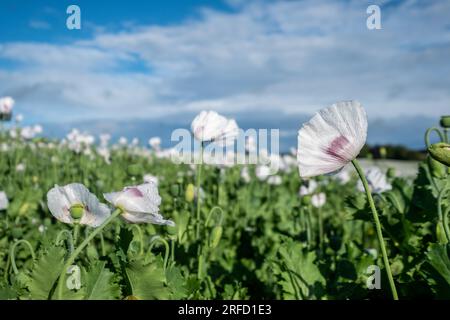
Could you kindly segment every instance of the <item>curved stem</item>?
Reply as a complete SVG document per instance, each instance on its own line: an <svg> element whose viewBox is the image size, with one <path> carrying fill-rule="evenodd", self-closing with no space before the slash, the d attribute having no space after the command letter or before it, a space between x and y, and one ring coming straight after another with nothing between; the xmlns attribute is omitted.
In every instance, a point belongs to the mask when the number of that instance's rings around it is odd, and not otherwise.
<svg viewBox="0 0 450 320"><path fill-rule="evenodd" d="M323 250L323 239L324 235L323 228L323 219L322 215L321 208L318 208L317 213L318 219L318 223L319 241L319 249L321 253Z"/></svg>
<svg viewBox="0 0 450 320"><path fill-rule="evenodd" d="M450 211L450 207L444 212L443 217L444 230L448 238L450 237L450 233L448 217Z"/></svg>
<svg viewBox="0 0 450 320"><path fill-rule="evenodd" d="M377 234L378 239L380 246L387 275L394 300L398 300L398 296L391 270L384 241L382 233L381 224L379 220L378 214L369 188L367 180L361 167L355 158L352 162L363 184L367 197L373 216L375 223Z"/></svg>
<svg viewBox="0 0 450 320"><path fill-rule="evenodd" d="M137 230L139 239L140 251L139 250L140 255L143 255L144 253L144 240L143 233L139 225L135 224L131 227Z"/></svg>
<svg viewBox="0 0 450 320"><path fill-rule="evenodd" d="M431 144L430 145L429 137L432 131L435 131L438 135L441 141L444 142L445 142L446 139L445 138L441 131L436 127L431 127L433 128L428 128L425 133L425 144L427 148L429 148Z"/></svg>
<svg viewBox="0 0 450 320"><path fill-rule="evenodd" d="M448 220L447 216L447 213L443 214L442 211L442 200L446 191L446 190L445 186L439 193L438 199L437 199L438 219L438 223L443 227L447 242L448 244L450 241L450 234L448 225L447 220Z"/></svg>
<svg viewBox="0 0 450 320"><path fill-rule="evenodd" d="M223 211L221 207L219 206L214 206L210 211L205 222L205 227L208 227L209 223L209 222L211 219L212 213L217 210L219 211L219 220L217 224L215 225L221 225L223 220Z"/></svg>
<svg viewBox="0 0 450 320"><path fill-rule="evenodd" d="M67 260L63 267L59 277L57 289L57 293L58 299L62 300L63 290L63 284L65 280L68 267L73 264L73 263L77 257L82 251L96 235L100 233L107 225L122 213L121 209L117 208L109 218L105 220L103 224L97 228L92 232L85 239L76 249L70 256Z"/></svg>
<svg viewBox="0 0 450 320"><path fill-rule="evenodd" d="M19 240L12 245L10 251L10 258L12 267L15 274L17 275L19 272L16 265L15 256L16 247L20 244L22 243L26 244L30 251L33 261L35 258L35 253L32 246L31 245L27 240L22 239L20 240Z"/></svg>
<svg viewBox="0 0 450 320"><path fill-rule="evenodd" d="M102 233L100 233L100 237L101 247L102 256L105 256L106 254L104 239L104 237Z"/></svg>
<svg viewBox="0 0 450 320"><path fill-rule="evenodd" d="M68 243L68 250L71 255L74 250L74 242L72 234L70 231L65 229L59 232L56 239L56 244L58 245L60 244L62 240L61 237L64 235L66 235L66 239Z"/></svg>
<svg viewBox="0 0 450 320"><path fill-rule="evenodd" d="M161 237L159 236L154 236L150 241L150 246L147 252L148 253L150 253L152 250L155 244L158 242L162 243L165 247L164 264L163 263L164 268L164 272L166 269L170 251L169 245L167 241Z"/></svg>
<svg viewBox="0 0 450 320"><path fill-rule="evenodd" d="M203 160L203 142L201 142L200 147L200 163L197 167L197 179L196 183L197 201L197 205L196 220L197 218L196 225L196 240L198 240L200 236L200 228L201 198L200 189Z"/></svg>

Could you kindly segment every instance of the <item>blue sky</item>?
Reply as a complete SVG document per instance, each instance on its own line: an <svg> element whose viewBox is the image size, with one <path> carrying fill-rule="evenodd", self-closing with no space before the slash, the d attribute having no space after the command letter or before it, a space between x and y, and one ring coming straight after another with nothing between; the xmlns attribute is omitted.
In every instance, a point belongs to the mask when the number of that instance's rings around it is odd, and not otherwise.
<svg viewBox="0 0 450 320"><path fill-rule="evenodd" d="M61 125L91 121L116 123L112 130L120 132L120 122L147 119L153 123L177 119L176 123L187 123L202 109L213 109L255 126L267 126L272 115L277 113L277 122L271 127L283 129L283 124L312 113L338 100L357 99L366 107L369 119L378 126L369 130L369 142L401 141L401 131L390 138L388 129L383 137L383 124L400 123L399 119L409 116L427 123L450 111L450 1L406 0L402 1L320 0L278 1L248 0L198 0L132 1L83 0L77 1L51 0L1 0L0 5L0 26L0 95L12 95L16 101L16 112L23 113L27 121ZM66 29L66 7L75 3L81 7L82 30ZM381 6L382 30L368 30L366 26L368 4L377 4ZM416 142L405 136L404 143L417 147L422 139L420 131ZM282 136L295 140L296 132L290 126ZM251 122L254 113L259 115L260 123Z"/></svg>

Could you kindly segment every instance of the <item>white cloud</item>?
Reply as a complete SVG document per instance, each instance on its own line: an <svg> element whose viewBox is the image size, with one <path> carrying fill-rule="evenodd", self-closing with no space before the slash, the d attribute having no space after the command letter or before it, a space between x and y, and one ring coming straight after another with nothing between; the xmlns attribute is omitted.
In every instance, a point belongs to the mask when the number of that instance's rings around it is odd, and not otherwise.
<svg viewBox="0 0 450 320"><path fill-rule="evenodd" d="M51 28L51 26L48 22L39 20L30 20L29 22L29 26L34 29L36 29L47 30Z"/></svg>
<svg viewBox="0 0 450 320"><path fill-rule="evenodd" d="M307 1L232 1L237 12L227 13L204 9L200 20L188 20L176 25L131 27L122 32L101 33L88 40L62 45L42 43L7 43L0 46L0 57L23 63L18 69L0 71L0 86L5 93L17 96L18 103L31 104L46 118L122 117L164 117L182 110L195 112L206 107L236 114L248 110L294 113L312 112L335 101L343 99L358 99L365 105L371 117L388 117L406 114L425 114L437 116L447 112L450 101L450 66L448 60L450 53L450 31L447 14L450 10L450 3L441 1L422 3L407 0L396 6L385 0L386 8L382 7L382 30L369 31L366 27L366 6L360 1L336 2L311 0Z"/></svg>

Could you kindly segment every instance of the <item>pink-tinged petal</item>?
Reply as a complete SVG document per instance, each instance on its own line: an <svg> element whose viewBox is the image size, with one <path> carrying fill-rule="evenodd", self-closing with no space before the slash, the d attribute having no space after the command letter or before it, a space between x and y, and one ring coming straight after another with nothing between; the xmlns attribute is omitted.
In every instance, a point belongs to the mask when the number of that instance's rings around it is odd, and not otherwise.
<svg viewBox="0 0 450 320"><path fill-rule="evenodd" d="M320 111L308 122L303 125L298 134L298 142L297 159L299 167L300 176L306 178L318 175L334 172L340 169L357 156L365 143L367 134L367 117L364 109L357 101L346 101L340 102Z"/></svg>
<svg viewBox="0 0 450 320"><path fill-rule="evenodd" d="M106 200L114 205L114 206L122 208L124 211L122 215L123 219L130 223L148 223L172 225L174 223L164 219L159 213L159 206L161 203L161 198L159 195L157 186L153 181L136 186L125 187L122 191L114 193L106 194L104 195Z"/></svg>
<svg viewBox="0 0 450 320"><path fill-rule="evenodd" d="M140 198L144 197L144 194L136 187L129 187L131 188L126 188L125 193L126 196L132 197L136 197Z"/></svg>
<svg viewBox="0 0 450 320"><path fill-rule="evenodd" d="M70 206L71 206L62 188L56 185L55 187L50 190L47 194L47 204L50 212L55 218L64 223L72 223L73 221L69 211Z"/></svg>

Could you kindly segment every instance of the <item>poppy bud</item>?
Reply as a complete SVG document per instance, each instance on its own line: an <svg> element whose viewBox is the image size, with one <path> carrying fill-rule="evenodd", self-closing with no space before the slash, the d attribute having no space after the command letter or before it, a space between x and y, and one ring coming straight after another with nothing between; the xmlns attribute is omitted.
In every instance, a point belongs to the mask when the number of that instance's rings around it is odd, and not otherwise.
<svg viewBox="0 0 450 320"><path fill-rule="evenodd" d="M440 122L441 127L446 128L450 128L450 115L446 115L448 116L442 116Z"/></svg>
<svg viewBox="0 0 450 320"><path fill-rule="evenodd" d="M391 179L396 177L396 169L392 167L391 167L387 170L386 174L388 178L392 178Z"/></svg>
<svg viewBox="0 0 450 320"><path fill-rule="evenodd" d="M434 178L441 178L445 177L445 166L439 162L435 160L430 156L428 158L428 162L430 170Z"/></svg>
<svg viewBox="0 0 450 320"><path fill-rule="evenodd" d="M311 197L308 195L304 195L301 200L302 205L307 206L311 204Z"/></svg>
<svg viewBox="0 0 450 320"><path fill-rule="evenodd" d="M195 188L193 184L188 184L186 189L185 196L185 200L188 202L193 202L195 195Z"/></svg>
<svg viewBox="0 0 450 320"><path fill-rule="evenodd" d="M133 176L137 176L138 175L142 172L143 172L143 167L138 164L133 164L129 166L128 166L127 170L129 175Z"/></svg>
<svg viewBox="0 0 450 320"><path fill-rule="evenodd" d="M71 206L70 211L71 216L74 220L78 220L82 217L84 212L84 208L83 205L79 204L74 204L76 205Z"/></svg>
<svg viewBox="0 0 450 320"><path fill-rule="evenodd" d="M436 237L438 241L438 243L442 244L446 244L447 243L447 239L446 238L444 229L442 223L437 223L436 228Z"/></svg>
<svg viewBox="0 0 450 320"><path fill-rule="evenodd" d="M444 143L440 142L442 143L436 143L431 145L428 149L429 152L431 156L434 159L447 166L450 166L450 144Z"/></svg>
<svg viewBox="0 0 450 320"><path fill-rule="evenodd" d="M216 248L220 241L222 235L223 229L223 227L221 226L215 226L212 231L210 235L210 247L212 248Z"/></svg>

